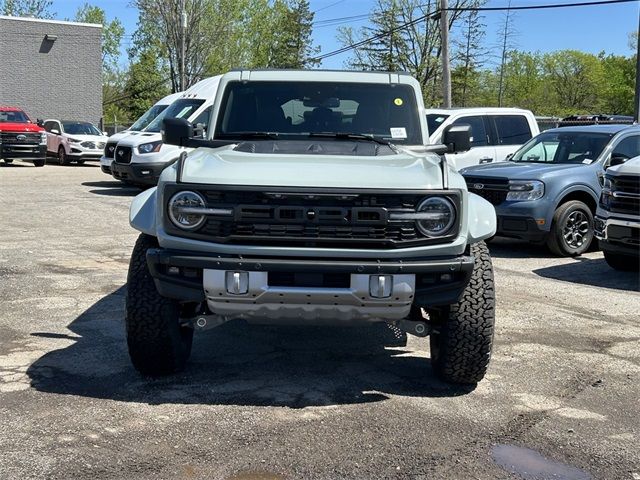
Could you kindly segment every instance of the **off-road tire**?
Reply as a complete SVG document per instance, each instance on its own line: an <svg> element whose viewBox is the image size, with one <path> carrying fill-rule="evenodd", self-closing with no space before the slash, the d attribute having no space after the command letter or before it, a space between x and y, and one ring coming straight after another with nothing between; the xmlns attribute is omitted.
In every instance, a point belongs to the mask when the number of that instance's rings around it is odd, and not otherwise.
<svg viewBox="0 0 640 480"><path fill-rule="evenodd" d="M38 160L34 160L33 163L35 167L42 167L45 165L46 161L46 159L42 159Z"/></svg>
<svg viewBox="0 0 640 480"><path fill-rule="evenodd" d="M494 332L495 310L495 299L494 280L491 259L487 246L484 241L471 245L471 253L475 258L473 271L469 282L459 302L442 309L428 310L433 329L430 337L431 363L437 376L447 382L459 384L475 384L484 378L490 359Z"/></svg>
<svg viewBox="0 0 640 480"><path fill-rule="evenodd" d="M578 256L588 251L594 237L594 221L593 214L588 206L583 202L576 200L571 200L559 206L556 210L553 217L551 228L547 241L547 246L551 252L559 256ZM588 232L583 243L578 247L572 247L563 237L563 230L567 224L567 220L574 212L579 212L585 217L588 224Z"/></svg>
<svg viewBox="0 0 640 480"><path fill-rule="evenodd" d="M614 253L609 251L603 250L605 260L610 267L616 270L621 271L636 272L640 270L640 259L637 257L626 255Z"/></svg>
<svg viewBox="0 0 640 480"><path fill-rule="evenodd" d="M131 257L127 281L126 308L126 330L129 355L134 366L141 374L154 376L169 374L183 370L191 352L193 329L179 326L180 304L159 294L149 271L146 259L147 250L158 246L156 238L142 233L136 243Z"/></svg>
<svg viewBox="0 0 640 480"><path fill-rule="evenodd" d="M58 163L63 166L68 165L70 163L67 155L65 150L63 146L60 146L58 150L57 159L58 159Z"/></svg>

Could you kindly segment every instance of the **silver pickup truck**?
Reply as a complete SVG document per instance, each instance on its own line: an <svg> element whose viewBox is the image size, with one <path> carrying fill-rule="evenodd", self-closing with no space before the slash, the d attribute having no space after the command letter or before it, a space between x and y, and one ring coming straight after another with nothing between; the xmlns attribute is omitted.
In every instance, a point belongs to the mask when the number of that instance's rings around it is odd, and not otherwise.
<svg viewBox="0 0 640 480"><path fill-rule="evenodd" d="M495 234L496 218L493 206L481 197L468 193L464 179L444 161L444 153L469 149L469 127L452 125L443 135L444 145L429 145L424 104L418 82L407 74L315 71L233 71L222 76L205 139L184 119L165 119L163 133L164 143L193 149L161 174L158 186L136 196L130 210L130 224L141 233L132 253L126 301L127 340L133 365L143 374L158 375L182 370L189 356L194 330L214 327L236 318L250 323L343 326L384 321L418 337L430 335L432 364L436 373L447 381L466 384L481 381L488 366L493 338L495 303L491 258L483 240Z"/></svg>

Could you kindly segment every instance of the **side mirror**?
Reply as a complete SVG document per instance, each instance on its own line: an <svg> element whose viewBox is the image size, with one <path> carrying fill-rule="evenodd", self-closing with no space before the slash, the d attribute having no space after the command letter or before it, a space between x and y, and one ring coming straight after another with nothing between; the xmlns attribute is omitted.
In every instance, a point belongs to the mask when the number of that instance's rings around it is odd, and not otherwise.
<svg viewBox="0 0 640 480"><path fill-rule="evenodd" d="M41 119L37 119L36 122L37 125L41 127L43 127L44 123L45 122Z"/></svg>
<svg viewBox="0 0 640 480"><path fill-rule="evenodd" d="M630 158L626 156L626 155L613 153L612 155L608 166L611 167L623 164L624 163Z"/></svg>
<svg viewBox="0 0 640 480"><path fill-rule="evenodd" d="M447 146L447 153L457 153L469 151L471 147L471 126L462 124L460 125L450 125L444 128L443 133L443 144Z"/></svg>
<svg viewBox="0 0 640 480"><path fill-rule="evenodd" d="M163 143L183 147L188 146L189 140L194 136L194 129L192 124L184 118L165 118L163 121L163 126L161 132Z"/></svg>
<svg viewBox="0 0 640 480"><path fill-rule="evenodd" d="M102 134L104 136L108 136L108 132L107 131L103 131Z"/></svg>
<svg viewBox="0 0 640 480"><path fill-rule="evenodd" d="M60 131L57 129L52 129L51 128L50 133L58 135L59 133L60 135Z"/></svg>

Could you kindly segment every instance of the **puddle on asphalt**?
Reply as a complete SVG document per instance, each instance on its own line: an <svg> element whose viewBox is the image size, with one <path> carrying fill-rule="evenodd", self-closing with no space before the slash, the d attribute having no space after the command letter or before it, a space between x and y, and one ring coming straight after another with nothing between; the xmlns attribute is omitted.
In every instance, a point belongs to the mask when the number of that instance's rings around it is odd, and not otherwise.
<svg viewBox="0 0 640 480"><path fill-rule="evenodd" d="M492 457L496 463L511 473L516 474L527 480L591 480L591 475L585 471L569 465L546 458L536 451L526 448L509 445L499 445L493 446L492 453Z"/></svg>
<svg viewBox="0 0 640 480"><path fill-rule="evenodd" d="M284 480L283 476L269 472L263 471L247 471L243 472L239 472L231 476L226 480Z"/></svg>

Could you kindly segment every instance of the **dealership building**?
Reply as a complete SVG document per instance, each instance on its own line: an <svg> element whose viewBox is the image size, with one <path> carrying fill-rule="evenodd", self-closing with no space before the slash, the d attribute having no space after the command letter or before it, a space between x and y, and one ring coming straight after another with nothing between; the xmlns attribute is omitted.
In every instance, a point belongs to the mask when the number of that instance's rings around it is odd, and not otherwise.
<svg viewBox="0 0 640 480"><path fill-rule="evenodd" d="M34 119L54 118L68 120L88 121L98 126L102 116L102 54L101 45L102 25L17 17L0 16L0 105L20 107Z"/></svg>

